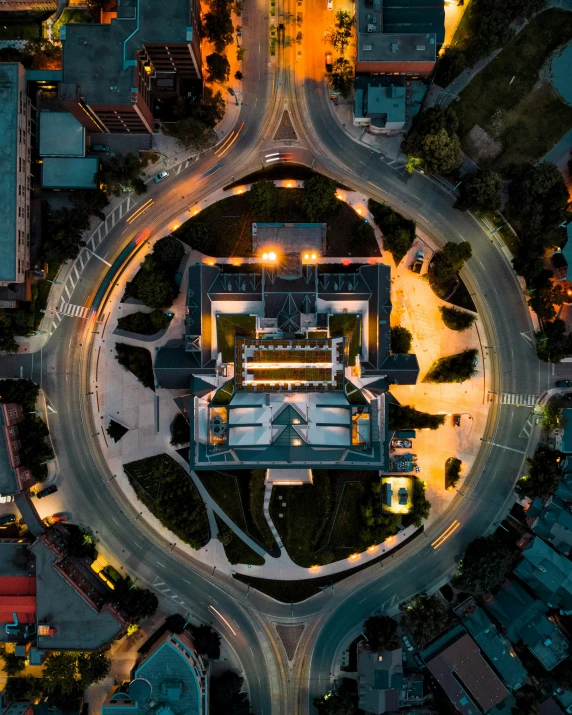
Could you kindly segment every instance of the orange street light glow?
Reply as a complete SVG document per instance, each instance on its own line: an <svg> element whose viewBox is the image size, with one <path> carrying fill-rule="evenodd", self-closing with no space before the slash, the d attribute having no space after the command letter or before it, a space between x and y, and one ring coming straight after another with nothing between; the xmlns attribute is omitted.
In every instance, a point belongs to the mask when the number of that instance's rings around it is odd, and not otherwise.
<svg viewBox="0 0 572 715"><path fill-rule="evenodd" d="M377 545L373 545L369 547L368 546L367 550L369 553L373 553L377 550L378 546Z"/></svg>
<svg viewBox="0 0 572 715"><path fill-rule="evenodd" d="M268 260L273 261L274 261L277 259L277 255L275 252L271 251L268 255Z"/></svg>
<svg viewBox="0 0 572 715"><path fill-rule="evenodd" d="M355 553L348 557L348 560L353 561L359 559L360 555L361 554Z"/></svg>
<svg viewBox="0 0 572 715"><path fill-rule="evenodd" d="M312 260L315 260L317 257L318 256L314 253L313 252L311 256Z"/></svg>
<svg viewBox="0 0 572 715"><path fill-rule="evenodd" d="M308 253L306 253L305 255L304 253L304 258L305 260L309 260L310 257Z"/></svg>
<svg viewBox="0 0 572 715"><path fill-rule="evenodd" d="M450 526L433 542L431 544L435 550L439 548L461 525L458 520L454 520Z"/></svg>
<svg viewBox="0 0 572 715"><path fill-rule="evenodd" d="M360 216L362 213L362 209L358 208L357 207L356 211Z"/></svg>

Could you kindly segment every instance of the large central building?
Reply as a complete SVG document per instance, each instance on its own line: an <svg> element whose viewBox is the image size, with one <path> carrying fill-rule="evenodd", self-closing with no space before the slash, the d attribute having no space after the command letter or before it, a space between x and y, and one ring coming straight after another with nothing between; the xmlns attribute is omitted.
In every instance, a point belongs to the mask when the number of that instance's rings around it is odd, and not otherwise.
<svg viewBox="0 0 572 715"><path fill-rule="evenodd" d="M264 266L251 273L226 272L233 267L198 264L190 266L187 299L187 328L184 347L165 346L156 354L155 367L158 386L189 389L192 397L189 407L191 427L190 465L194 468L239 468L296 469L324 467L388 469L387 390L390 384L415 384L419 370L416 356L390 354L390 267L380 264L338 268L340 272L326 272L329 266L310 263L295 270Z"/></svg>

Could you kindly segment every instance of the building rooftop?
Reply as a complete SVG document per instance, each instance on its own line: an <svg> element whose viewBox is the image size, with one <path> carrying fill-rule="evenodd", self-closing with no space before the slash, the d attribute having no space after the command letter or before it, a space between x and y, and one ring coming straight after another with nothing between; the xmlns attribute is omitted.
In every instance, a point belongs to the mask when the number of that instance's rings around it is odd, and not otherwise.
<svg viewBox="0 0 572 715"><path fill-rule="evenodd" d="M43 160L42 171L42 188L62 189L64 188L71 189L78 188L92 189L97 187L94 177L95 173L99 170L99 157L93 157L73 158L65 157L47 157Z"/></svg>
<svg viewBox="0 0 572 715"><path fill-rule="evenodd" d="M512 690L518 690L527 680L527 673L509 641L501 635L484 610L477 606L471 597L454 609L469 633L476 642L504 683Z"/></svg>
<svg viewBox="0 0 572 715"><path fill-rule="evenodd" d="M468 715L479 712L476 703L482 712L487 712L497 705L503 702L509 695L508 691L481 655L478 647L470 635L466 633L432 659L426 663L429 670L439 683L458 711L464 715Z"/></svg>
<svg viewBox="0 0 572 715"><path fill-rule="evenodd" d="M19 74L25 72L19 63L0 63L0 134L2 138L0 154L0 189L2 197L0 204L0 225L3 229L0 233L0 281L10 281L16 279L16 199L18 192L18 155L17 150L18 134L19 88Z"/></svg>
<svg viewBox="0 0 572 715"><path fill-rule="evenodd" d="M523 559L513 571L547 606L572 612L572 561L556 551L537 535L523 551Z"/></svg>
<svg viewBox="0 0 572 715"><path fill-rule="evenodd" d="M562 429L562 433L561 444L558 448L565 454L572 454L572 408L562 409L562 420L564 425ZM568 266L572 265L569 261Z"/></svg>
<svg viewBox="0 0 572 715"><path fill-rule="evenodd" d="M97 612L54 567L58 558L42 539L37 539L32 548L36 557L37 593L37 623L52 626L55 630L54 636L38 636L37 643L40 648L72 650L90 650L98 648L113 639L122 629L121 623L107 610Z"/></svg>
<svg viewBox="0 0 572 715"><path fill-rule="evenodd" d="M15 470L12 469L8 449L6 442L4 430L5 425L4 410L0 409L0 495L12 495L18 492L18 484Z"/></svg>
<svg viewBox="0 0 572 715"><path fill-rule="evenodd" d="M43 110L39 114L39 156L80 157L85 156L85 129L70 112L55 112Z"/></svg>
<svg viewBox="0 0 572 715"><path fill-rule="evenodd" d="M253 249L257 253L261 251L275 249L278 244L283 252L299 254L304 251L311 250L323 255L326 250L326 223L252 223Z"/></svg>
<svg viewBox="0 0 572 715"><path fill-rule="evenodd" d="M435 62L437 45L435 34L388 34L377 32L364 32L360 30L357 41L358 45L358 61L365 62Z"/></svg>
<svg viewBox="0 0 572 715"><path fill-rule="evenodd" d="M403 674L402 651L401 647L392 651L373 652L366 648L362 648L358 653L358 686L359 708L367 712L377 715L398 710L401 692L404 682Z"/></svg>
<svg viewBox="0 0 572 715"><path fill-rule="evenodd" d="M384 116L387 123L394 122L405 122L405 87L391 85L390 87L374 86L368 88L367 97L367 117L376 118Z"/></svg>
<svg viewBox="0 0 572 715"><path fill-rule="evenodd" d="M552 496L545 504L541 498L535 498L526 513L526 519L535 534L550 542L553 548L566 555L570 553L572 545L572 514L569 506L557 496Z"/></svg>
<svg viewBox="0 0 572 715"><path fill-rule="evenodd" d="M117 18L111 20L111 24L69 24L63 27L60 35L63 41L63 74L65 83L81 86L81 94L87 104L131 104L131 91L134 86L135 53L142 47L143 43L187 43L191 41L193 32L190 19L191 3L187 0L171 0L161 6L161 12L157 12L156 0L118 0Z"/></svg>

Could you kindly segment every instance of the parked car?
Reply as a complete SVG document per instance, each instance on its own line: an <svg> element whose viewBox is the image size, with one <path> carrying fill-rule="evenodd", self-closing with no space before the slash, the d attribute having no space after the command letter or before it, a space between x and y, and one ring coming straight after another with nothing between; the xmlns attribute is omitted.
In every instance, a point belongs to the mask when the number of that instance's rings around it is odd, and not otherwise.
<svg viewBox="0 0 572 715"><path fill-rule="evenodd" d="M13 502L14 501L14 497L11 495L3 495L5 496L0 496L0 504L9 503Z"/></svg>
<svg viewBox="0 0 572 715"><path fill-rule="evenodd" d="M332 10L333 8L333 0L327 0L327 8L328 10Z"/></svg>
<svg viewBox="0 0 572 715"><path fill-rule="evenodd" d="M109 153L109 147L105 145L101 144L95 144L90 148L95 152L102 152Z"/></svg>
<svg viewBox="0 0 572 715"><path fill-rule="evenodd" d="M420 656L418 654L414 654L413 658L422 671L426 667Z"/></svg>
<svg viewBox="0 0 572 715"><path fill-rule="evenodd" d="M461 415L459 414L454 414L453 417L453 425L456 427L460 427L461 423Z"/></svg>
<svg viewBox="0 0 572 715"><path fill-rule="evenodd" d="M6 526L8 525L16 522L16 516L13 514L7 514L0 517L0 526Z"/></svg>
<svg viewBox="0 0 572 715"><path fill-rule="evenodd" d="M37 498L40 499L51 494L56 492L57 490L57 486L53 485L51 485L42 490L38 491L36 494Z"/></svg>
<svg viewBox="0 0 572 715"><path fill-rule="evenodd" d="M555 386L565 388L572 387L572 380L558 380L560 381L556 381Z"/></svg>
<svg viewBox="0 0 572 715"><path fill-rule="evenodd" d="M52 520L54 523L62 521L67 521L68 518L66 513L57 513L52 516Z"/></svg>
<svg viewBox="0 0 572 715"><path fill-rule="evenodd" d="M402 651L402 659L403 663L406 663L407 661L407 653L406 651Z"/></svg>
<svg viewBox="0 0 572 715"><path fill-rule="evenodd" d="M402 636L402 640L404 644L409 652L412 652L414 649L408 638L406 636Z"/></svg>
<svg viewBox="0 0 572 715"><path fill-rule="evenodd" d="M158 183L163 180L167 177L169 176L169 172L165 170L164 170L157 174L154 178L154 182Z"/></svg>
<svg viewBox="0 0 572 715"><path fill-rule="evenodd" d="M411 440L407 439L398 439L394 438L391 442L391 446L395 448L411 448L412 444Z"/></svg>
<svg viewBox="0 0 572 715"><path fill-rule="evenodd" d="M325 67L327 72L331 72L332 70L332 53L328 51L325 55Z"/></svg>
<svg viewBox="0 0 572 715"><path fill-rule="evenodd" d="M420 273L423 265L424 257L424 251L418 251L415 259L412 265L411 264L411 269L413 272Z"/></svg>

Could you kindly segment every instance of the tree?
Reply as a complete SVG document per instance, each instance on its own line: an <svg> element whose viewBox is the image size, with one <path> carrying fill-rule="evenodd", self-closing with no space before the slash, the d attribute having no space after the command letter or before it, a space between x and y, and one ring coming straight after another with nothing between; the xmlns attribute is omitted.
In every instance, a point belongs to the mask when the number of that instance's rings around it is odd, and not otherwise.
<svg viewBox="0 0 572 715"><path fill-rule="evenodd" d="M355 18L348 11L337 11L336 16L335 28L330 37L330 41L335 48L342 54L344 53L348 45L352 35L352 30Z"/></svg>
<svg viewBox="0 0 572 715"><path fill-rule="evenodd" d="M444 629L448 621L447 608L437 596L429 596L424 593L420 593L409 601L400 604L399 608L402 613L401 626L410 631L419 645L423 645L434 637Z"/></svg>
<svg viewBox="0 0 572 715"><path fill-rule="evenodd" d="M130 430L119 423L112 419L111 418L109 424L106 429L106 432L110 438L116 443Z"/></svg>
<svg viewBox="0 0 572 715"><path fill-rule="evenodd" d="M207 225L201 222L195 217L193 217L180 226L173 234L180 240L195 250L208 254L214 249L213 240Z"/></svg>
<svg viewBox="0 0 572 715"><path fill-rule="evenodd" d="M376 223L383 235L383 243L384 249L390 251L396 264L399 264L412 245L415 235L416 228L414 222L405 218L400 214L396 212L388 206L380 203L370 198L368 202L368 207Z"/></svg>
<svg viewBox="0 0 572 715"><path fill-rule="evenodd" d="M220 543L225 547L230 545L234 539L234 532L226 524L222 525L217 534L217 538Z"/></svg>
<svg viewBox="0 0 572 715"><path fill-rule="evenodd" d="M67 523L65 526L68 536L66 547L69 555L76 558L87 558L93 561L98 556L95 548L93 534L87 529L81 529L76 525Z"/></svg>
<svg viewBox="0 0 572 715"><path fill-rule="evenodd" d="M475 173L471 174L463 180L461 184L460 197L455 204L455 208L462 210L480 211L485 212L499 210L501 201L502 180L499 174L489 169L478 169Z"/></svg>
<svg viewBox="0 0 572 715"><path fill-rule="evenodd" d="M43 680L32 676L26 676L24 677L8 677L5 689L5 695L8 701L17 702L28 701L32 701L39 697L42 693L43 687Z"/></svg>
<svg viewBox="0 0 572 715"><path fill-rule="evenodd" d="M536 333L536 349L538 357L542 360L548 362L557 363L561 362L563 358L572 353L572 336L565 333L566 325L562 319L558 318L550 322L544 322L542 330Z"/></svg>
<svg viewBox="0 0 572 715"><path fill-rule="evenodd" d="M353 71L352 64L347 59L340 57L335 60L332 66L332 85L334 90L341 93L344 98L348 97L352 89Z"/></svg>
<svg viewBox="0 0 572 715"><path fill-rule="evenodd" d="M528 497L532 499L538 497L545 499L551 496L555 491L562 476L561 465L562 455L559 451L553 450L547 447L538 447L532 458L527 458L528 473L520 478L516 484L515 491L520 498Z"/></svg>
<svg viewBox="0 0 572 715"><path fill-rule="evenodd" d="M304 185L302 199L302 206L311 221L317 221L324 217L327 212L337 208L336 189L336 185L333 180L320 174L317 174L304 181Z"/></svg>
<svg viewBox="0 0 572 715"><path fill-rule="evenodd" d="M105 215L102 211L110 204L106 193L98 189L81 189L70 193L70 199L76 209L84 214L96 216L101 221L105 221Z"/></svg>
<svg viewBox="0 0 572 715"><path fill-rule="evenodd" d="M2 653L2 657L4 661L4 665L3 669L7 676L14 676L23 670L26 666L26 658L17 656L13 653Z"/></svg>
<svg viewBox="0 0 572 715"><path fill-rule="evenodd" d="M350 693L344 690L340 690L326 695L319 699L314 699L314 706L320 715L356 715L357 711L356 704Z"/></svg>
<svg viewBox="0 0 572 715"><path fill-rule="evenodd" d="M211 4L211 11L205 14L204 18L203 27L206 37L213 43L217 53L222 53L226 46L234 42L233 34L234 30L231 17L230 8L226 2L220 0Z"/></svg>
<svg viewBox="0 0 572 715"><path fill-rule="evenodd" d="M148 306L157 309L163 309L169 307L178 295L179 289L169 276L162 272L160 273L149 273L144 280L140 281L138 287L138 297Z"/></svg>
<svg viewBox="0 0 572 715"><path fill-rule="evenodd" d="M514 560L514 551L494 533L486 537L480 537L472 541L468 546L459 567L459 573L455 578L454 585L473 594L482 594L491 589L504 579L505 574L510 570Z"/></svg>
<svg viewBox="0 0 572 715"><path fill-rule="evenodd" d="M395 354L406 354L410 352L412 339L412 333L407 329L400 326L394 326L391 330L391 352Z"/></svg>
<svg viewBox="0 0 572 715"><path fill-rule="evenodd" d="M405 514L402 519L402 523L404 527L412 525L419 528L425 520L429 518L431 508L431 504L426 497L426 490L425 483L419 479L414 477L411 483L412 492L411 493L411 500L412 504L409 513Z"/></svg>
<svg viewBox="0 0 572 715"><path fill-rule="evenodd" d="M220 655L220 649L221 639L219 634L209 625L205 624L192 629L192 635L196 651L201 655L205 655L212 659L218 659Z"/></svg>
<svg viewBox="0 0 572 715"><path fill-rule="evenodd" d="M215 678L211 678L210 685L210 711L211 715L249 715L250 711L250 705L247 694L242 690L244 679L236 673L232 671L227 671Z"/></svg>
<svg viewBox="0 0 572 715"><path fill-rule="evenodd" d="M511 710L511 715L538 715L541 711L541 703L544 697L536 685L526 684L515 693L516 704Z"/></svg>
<svg viewBox="0 0 572 715"><path fill-rule="evenodd" d="M457 354L438 359L433 364L424 378L423 382L430 383L460 383L472 377L476 372L477 349L468 349Z"/></svg>
<svg viewBox="0 0 572 715"><path fill-rule="evenodd" d="M218 82L222 83L228 81L230 73L230 65L227 59L222 55L216 52L207 56L206 60L207 66L207 82Z"/></svg>
<svg viewBox="0 0 572 715"><path fill-rule="evenodd" d="M159 604L156 596L151 590L136 587L130 577L126 577L118 581L114 593L114 602L117 607L125 618L132 623L136 623L153 615L156 611Z"/></svg>
<svg viewBox="0 0 572 715"><path fill-rule="evenodd" d="M111 661L107 657L103 651L97 651L89 653L79 653L77 660L77 666L82 689L85 689L91 685L100 681L107 677L111 667Z"/></svg>
<svg viewBox="0 0 572 715"><path fill-rule="evenodd" d="M369 646L372 651L388 651L396 649L399 645L399 641L397 635L397 624L395 620L387 616L371 616L364 622L364 634Z"/></svg>
<svg viewBox="0 0 572 715"><path fill-rule="evenodd" d="M459 243L451 242L447 242L442 250L436 255L431 267L434 279L439 283L445 283L455 278L466 262L472 255L472 250L469 242L465 241Z"/></svg>
<svg viewBox="0 0 572 715"><path fill-rule="evenodd" d="M165 125L165 130L168 135L176 139L184 149L200 151L212 146L216 143L216 134L213 129L194 117L187 117L176 122Z"/></svg>
<svg viewBox="0 0 572 715"><path fill-rule="evenodd" d="M175 416L171 424L171 437L170 444L174 446L179 446L188 443L190 440L190 426L188 421L184 415L179 411Z"/></svg>
<svg viewBox="0 0 572 715"><path fill-rule="evenodd" d="M445 464L445 488L450 489L455 488L459 480L462 464L461 460L455 457L449 457Z"/></svg>
<svg viewBox="0 0 572 715"><path fill-rule="evenodd" d="M393 431L399 430L416 429L430 429L434 430L443 425L445 420L445 415L439 414L434 415L420 411L409 405L398 405L389 402L389 429Z"/></svg>
<svg viewBox="0 0 572 715"><path fill-rule="evenodd" d="M453 307L441 306L439 309L444 323L449 329L461 332L466 330L472 326L477 316L468 312Z"/></svg>
<svg viewBox="0 0 572 715"><path fill-rule="evenodd" d="M564 302L566 297L562 287L553 281L551 276L544 285L539 285L528 299L528 304L542 322L553 320L556 316L556 311L555 306L561 306ZM540 276L546 273L551 274L549 271L543 271Z"/></svg>
<svg viewBox="0 0 572 715"><path fill-rule="evenodd" d="M268 220L272 215L276 208L278 200L278 189L273 181L269 180L261 180L254 183L249 191L248 196L251 208L257 219Z"/></svg>
<svg viewBox="0 0 572 715"><path fill-rule="evenodd" d="M69 695L77 688L80 682L80 674L77 666L78 654L73 652L51 652L43 663L43 677L52 688L58 687L64 695Z"/></svg>
<svg viewBox="0 0 572 715"><path fill-rule="evenodd" d="M116 357L118 363L128 371L132 372L138 380L146 387L153 390L155 389L155 384L151 356L150 351L144 348L123 343L115 343Z"/></svg>
<svg viewBox="0 0 572 715"><path fill-rule="evenodd" d="M0 379L0 402L5 403L20 403L26 411L33 411L35 407L39 392L39 385L33 381L28 379L18 379L14 380L6 379Z"/></svg>
<svg viewBox="0 0 572 715"><path fill-rule="evenodd" d="M422 144L421 156L424 159L427 170L434 173L449 174L462 165L463 157L460 141L457 135L449 135L445 129L443 129L436 134L429 134L424 137Z"/></svg>
<svg viewBox="0 0 572 715"><path fill-rule="evenodd" d="M139 195L143 194L147 191L147 187L142 178L143 174L139 157L132 153L126 154L118 154L110 158L109 165L98 172L95 176L96 182L105 186L108 194L119 196L125 191L133 191Z"/></svg>
<svg viewBox="0 0 572 715"><path fill-rule="evenodd" d="M48 215L46 238L44 248L44 257L49 264L60 264L67 260L76 258L84 244L83 235L90 225L89 215L83 211L63 207Z"/></svg>
<svg viewBox="0 0 572 715"><path fill-rule="evenodd" d="M448 106L438 105L427 110L417 115L414 126L415 133L412 135L412 139L416 135L423 137L430 134L435 135L444 129L447 133L451 135L456 133L459 125L458 119L452 107Z"/></svg>
<svg viewBox="0 0 572 715"><path fill-rule="evenodd" d="M240 81L241 80L243 79L243 73L239 70L237 70L234 75L234 78Z"/></svg>

